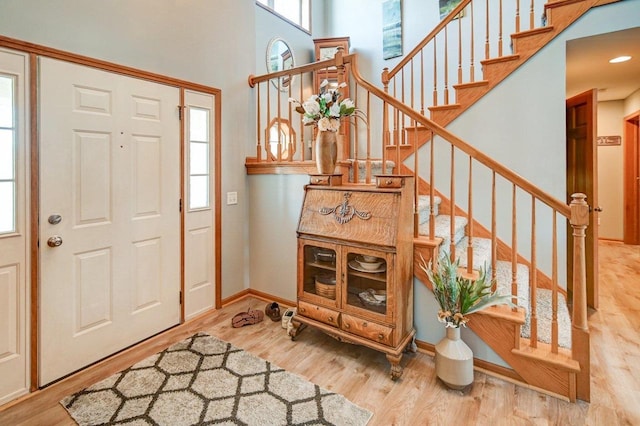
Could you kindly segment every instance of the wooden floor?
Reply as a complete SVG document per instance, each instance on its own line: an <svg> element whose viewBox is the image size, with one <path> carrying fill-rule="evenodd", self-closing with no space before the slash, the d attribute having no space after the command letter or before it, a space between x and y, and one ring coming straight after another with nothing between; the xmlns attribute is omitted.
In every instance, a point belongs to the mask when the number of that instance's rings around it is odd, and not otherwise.
<svg viewBox="0 0 640 426"><path fill-rule="evenodd" d="M230 319L236 312L249 308L264 309L266 302L253 298L246 298L214 313L197 326L182 326L165 336L154 338L142 345L59 383L33 397L0 412L0 425L71 425L75 424L57 402L63 397L165 347L173 340L179 340L198 330L202 330L232 343L312 381L327 389L345 395L349 400L375 413L369 425L640 425L640 246L626 246L614 243L600 243L600 311L591 313L589 319L592 347L592 366L591 403L569 403L476 371L474 385L465 394L447 389L435 378L433 357L423 353L407 355L403 358L404 376L397 383L388 379L388 364L384 355L365 348L338 342L312 329L303 330L297 341L292 342L281 327L267 318L259 324L238 329L232 328Z"/></svg>

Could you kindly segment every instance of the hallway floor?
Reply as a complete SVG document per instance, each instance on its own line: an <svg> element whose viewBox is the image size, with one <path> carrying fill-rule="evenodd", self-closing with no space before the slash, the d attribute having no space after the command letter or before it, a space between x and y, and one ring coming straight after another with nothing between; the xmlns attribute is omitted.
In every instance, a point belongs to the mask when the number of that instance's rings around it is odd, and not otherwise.
<svg viewBox="0 0 640 426"><path fill-rule="evenodd" d="M395 383L388 378L388 364L384 355L362 347L341 343L315 330L305 329L294 343L286 335L279 322L272 322L267 318L258 324L237 329L231 328L231 316L246 308L263 309L267 302L254 298L241 299L212 314L199 329L221 338L306 378L329 390L342 394L355 403L374 412L370 425L630 425L640 424L640 246L627 246L617 243L601 242L600 247L600 310L590 312L589 321L592 349L591 403L580 402L572 404L476 371L474 384L466 394L446 389L436 378L432 356L422 353L406 355L401 363L405 366L403 378ZM71 425L75 424L57 402L73 389L97 381L98 373L89 369L72 378L73 385L58 384L42 392L47 397L28 400L0 413L0 424L41 425ZM133 349L127 356L131 359L147 356L140 349ZM111 360L104 364L118 369ZM194 331L189 329L182 332L188 335Z"/></svg>

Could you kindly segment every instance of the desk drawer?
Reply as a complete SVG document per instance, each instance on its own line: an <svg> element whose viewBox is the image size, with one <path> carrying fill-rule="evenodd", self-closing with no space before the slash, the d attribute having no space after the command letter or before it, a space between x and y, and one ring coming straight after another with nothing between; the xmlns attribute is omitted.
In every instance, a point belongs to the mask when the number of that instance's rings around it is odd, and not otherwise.
<svg viewBox="0 0 640 426"><path fill-rule="evenodd" d="M326 308L317 306L306 302L300 301L298 305L298 314L302 315L307 317L324 323L336 327L340 327L340 313Z"/></svg>
<svg viewBox="0 0 640 426"><path fill-rule="evenodd" d="M342 317L342 329L348 332L385 345L393 346L393 335L394 329L390 327L385 326L355 317L343 314Z"/></svg>

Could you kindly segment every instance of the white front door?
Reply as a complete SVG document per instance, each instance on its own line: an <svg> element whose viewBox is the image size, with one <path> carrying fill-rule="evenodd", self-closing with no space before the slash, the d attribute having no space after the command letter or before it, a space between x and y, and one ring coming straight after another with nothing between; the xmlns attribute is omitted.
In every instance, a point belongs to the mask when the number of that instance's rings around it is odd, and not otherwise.
<svg viewBox="0 0 640 426"><path fill-rule="evenodd" d="M40 268L40 319L39 384L44 385L180 322L180 127L178 114L179 92L176 88L42 57L39 64L40 204L39 232Z"/></svg>

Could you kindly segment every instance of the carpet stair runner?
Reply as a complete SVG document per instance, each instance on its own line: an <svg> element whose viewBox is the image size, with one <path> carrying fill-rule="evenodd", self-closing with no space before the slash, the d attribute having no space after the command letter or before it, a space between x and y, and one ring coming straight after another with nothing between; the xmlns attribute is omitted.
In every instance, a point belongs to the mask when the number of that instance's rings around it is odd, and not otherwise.
<svg viewBox="0 0 640 426"><path fill-rule="evenodd" d="M552 339L550 334L552 318L552 290L537 287L536 296L538 331L538 341L550 344ZM529 277L529 266L518 263L516 276L518 305L526 309L525 323L521 328L521 337L528 339L531 335L531 311ZM434 197L435 227L435 236L442 239L439 249L440 256L449 255L451 243L451 219L449 215L438 215L438 206L441 202L441 197ZM569 349L571 345L571 320L564 294L558 293L558 346ZM454 216L454 241L456 254L455 258L459 260L461 267L467 267L468 263L467 249L469 238L465 233L467 218L459 216ZM491 264L492 252L490 239L474 237L472 241L473 251L473 269L478 270L483 267L487 268L487 273L491 274ZM499 293L504 294L511 294L512 266L510 261L498 260L496 264L496 280ZM419 235L428 236L429 230L430 202L428 196L420 196L418 205L420 222Z"/></svg>

